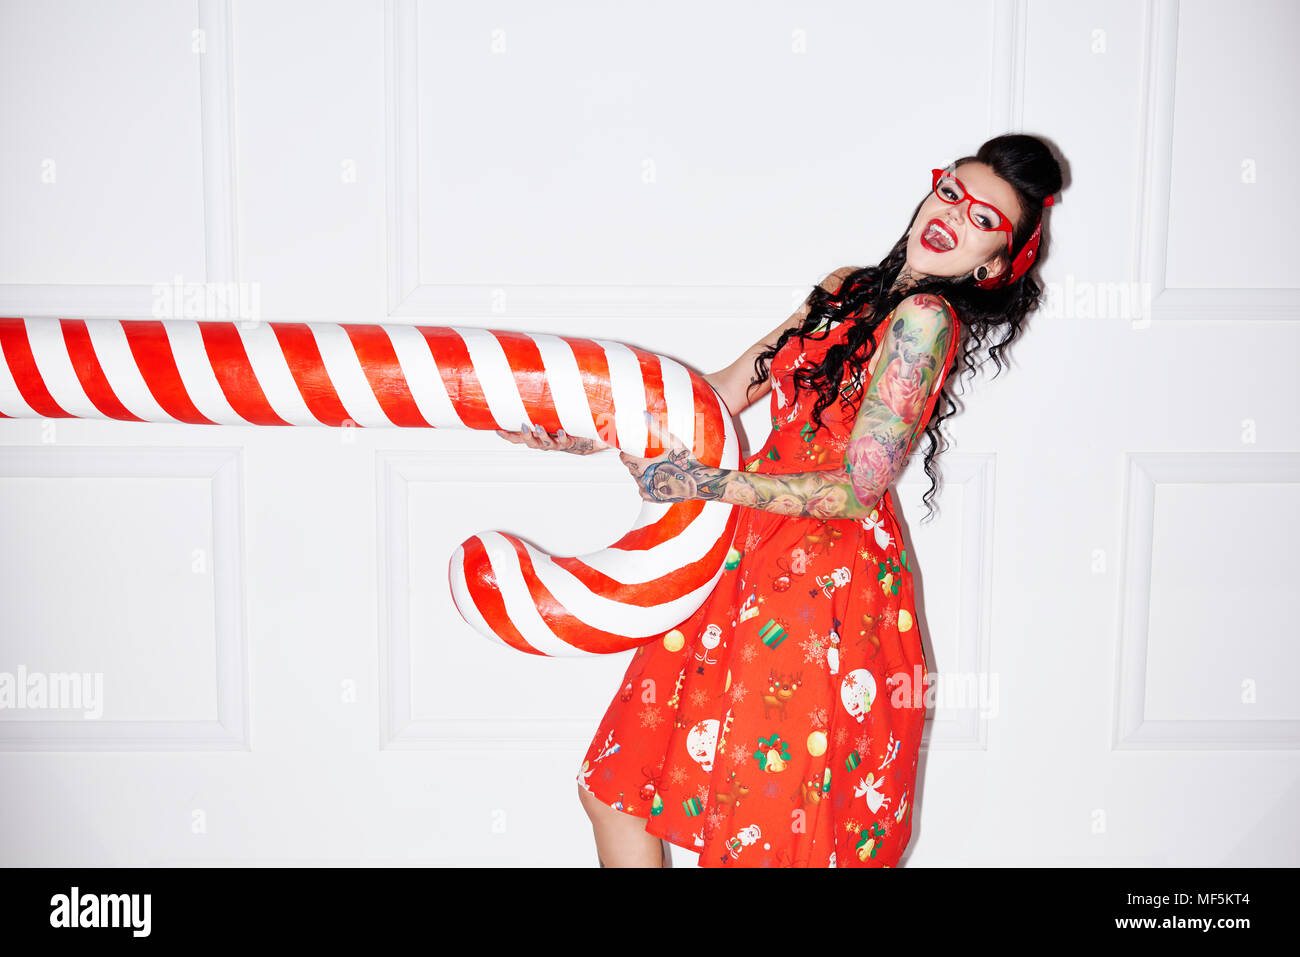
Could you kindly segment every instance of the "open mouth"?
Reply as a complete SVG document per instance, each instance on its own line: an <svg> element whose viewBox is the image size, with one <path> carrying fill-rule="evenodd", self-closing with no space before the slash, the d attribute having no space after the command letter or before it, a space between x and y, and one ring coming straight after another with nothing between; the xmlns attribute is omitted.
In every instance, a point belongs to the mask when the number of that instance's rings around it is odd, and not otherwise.
<svg viewBox="0 0 1300 957"><path fill-rule="evenodd" d="M944 223L937 219L932 219L927 223L920 239L921 245L933 252L942 253L950 251L957 246L957 238L954 232Z"/></svg>

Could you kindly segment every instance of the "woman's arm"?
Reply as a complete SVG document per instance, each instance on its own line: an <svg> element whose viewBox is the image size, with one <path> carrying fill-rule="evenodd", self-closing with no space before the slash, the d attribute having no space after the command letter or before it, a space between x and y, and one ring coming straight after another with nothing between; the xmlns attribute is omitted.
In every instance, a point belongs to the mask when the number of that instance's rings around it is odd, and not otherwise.
<svg viewBox="0 0 1300 957"><path fill-rule="evenodd" d="M802 305L774 330L755 343L727 367L703 376L723 399L731 415L735 416L771 391L771 375L751 390L748 388L754 377L754 362L759 353L773 346L787 328L798 327L809 314L810 302L806 298ZM845 278L858 267L845 267L832 272L819 284L830 293L836 292Z"/></svg>
<svg viewBox="0 0 1300 957"><path fill-rule="evenodd" d="M892 315L881 346L866 368L871 377L847 445L844 463L839 469L772 475L706 467L692 460L677 460L692 480L696 498L725 502L790 515L806 515L821 519L856 519L868 516L905 465L905 454L921 423L921 416L940 375L954 326L945 302L935 295L917 295L903 301Z"/></svg>

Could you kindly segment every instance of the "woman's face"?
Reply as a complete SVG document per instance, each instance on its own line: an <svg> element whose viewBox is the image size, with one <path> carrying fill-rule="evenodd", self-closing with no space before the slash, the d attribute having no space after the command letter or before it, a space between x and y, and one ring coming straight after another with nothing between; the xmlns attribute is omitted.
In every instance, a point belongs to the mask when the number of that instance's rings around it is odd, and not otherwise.
<svg viewBox="0 0 1300 957"><path fill-rule="evenodd" d="M1007 232L978 229L971 221L968 214L972 200L990 204L1010 218L1013 230L1019 226L1022 211L1014 190L985 163L969 162L956 166L955 174L967 191L967 198L956 204L946 203L932 190L920 208L910 230L907 246L907 263L914 276L959 276L970 272L982 264L988 267L990 276L995 276L1009 266L1009 259L997 255L1007 249ZM982 216L981 207L976 205L976 216Z"/></svg>

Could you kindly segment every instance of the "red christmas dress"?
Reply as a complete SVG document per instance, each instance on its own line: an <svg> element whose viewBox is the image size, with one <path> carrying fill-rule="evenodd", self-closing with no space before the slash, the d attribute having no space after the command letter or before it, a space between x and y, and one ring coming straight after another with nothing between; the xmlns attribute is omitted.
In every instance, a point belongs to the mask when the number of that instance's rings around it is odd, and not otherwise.
<svg viewBox="0 0 1300 957"><path fill-rule="evenodd" d="M576 781L604 803L647 820L646 831L699 854L701 867L895 867L911 836L917 760L924 719L925 663L914 601L910 558L901 541L891 494L888 490L868 518L823 520L743 507L723 574L702 607L682 624L637 649L583 759ZM792 369L819 362L828 348L843 339L853 319L835 324L822 339L792 337L772 359L772 431L763 447L743 462L745 471L776 474L840 468L856 414L836 401L823 410L823 428L814 432L810 414L817 394L793 387ZM928 424L960 338L954 323L947 356L921 415ZM888 372L892 389L916 391L916 382L898 360ZM840 390L851 395L847 365ZM889 324L877 327L875 349Z"/></svg>

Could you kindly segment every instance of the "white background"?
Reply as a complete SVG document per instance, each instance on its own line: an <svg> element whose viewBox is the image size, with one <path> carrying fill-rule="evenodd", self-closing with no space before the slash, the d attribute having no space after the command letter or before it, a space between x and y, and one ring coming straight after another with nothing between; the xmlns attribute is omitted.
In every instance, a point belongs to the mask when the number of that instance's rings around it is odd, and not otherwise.
<svg viewBox="0 0 1300 957"><path fill-rule="evenodd" d="M1297 448L1295 205L1297 4L1127 1L495 3L5 0L0 14L0 316L150 317L154 282L255 283L264 320L454 324L615 338L712 372L766 333L830 270L877 262L905 229L934 168L1017 128L1051 138L1070 163L1041 276L1060 294L1032 320L1008 371L966 385L947 431L940 516L923 526L921 443L898 491L918 578L927 659L940 677L989 676L997 709L938 707L922 755L911 864L1297 865L1297 819ZM450 601L445 563L457 543L482 528L507 528L560 555L608 545L640 509L630 478L613 453L582 459L512 447L489 433L190 426L68 420L0 420L0 670L102 672L105 715L93 723L62 712L0 711L0 865L118 865L312 862L595 866L594 849L573 776L631 652L598 660L538 659L493 647L463 624ZM1120 283L1146 283L1152 310L1090 308L1079 294ZM740 419L750 450L767 435L766 397Z"/></svg>

